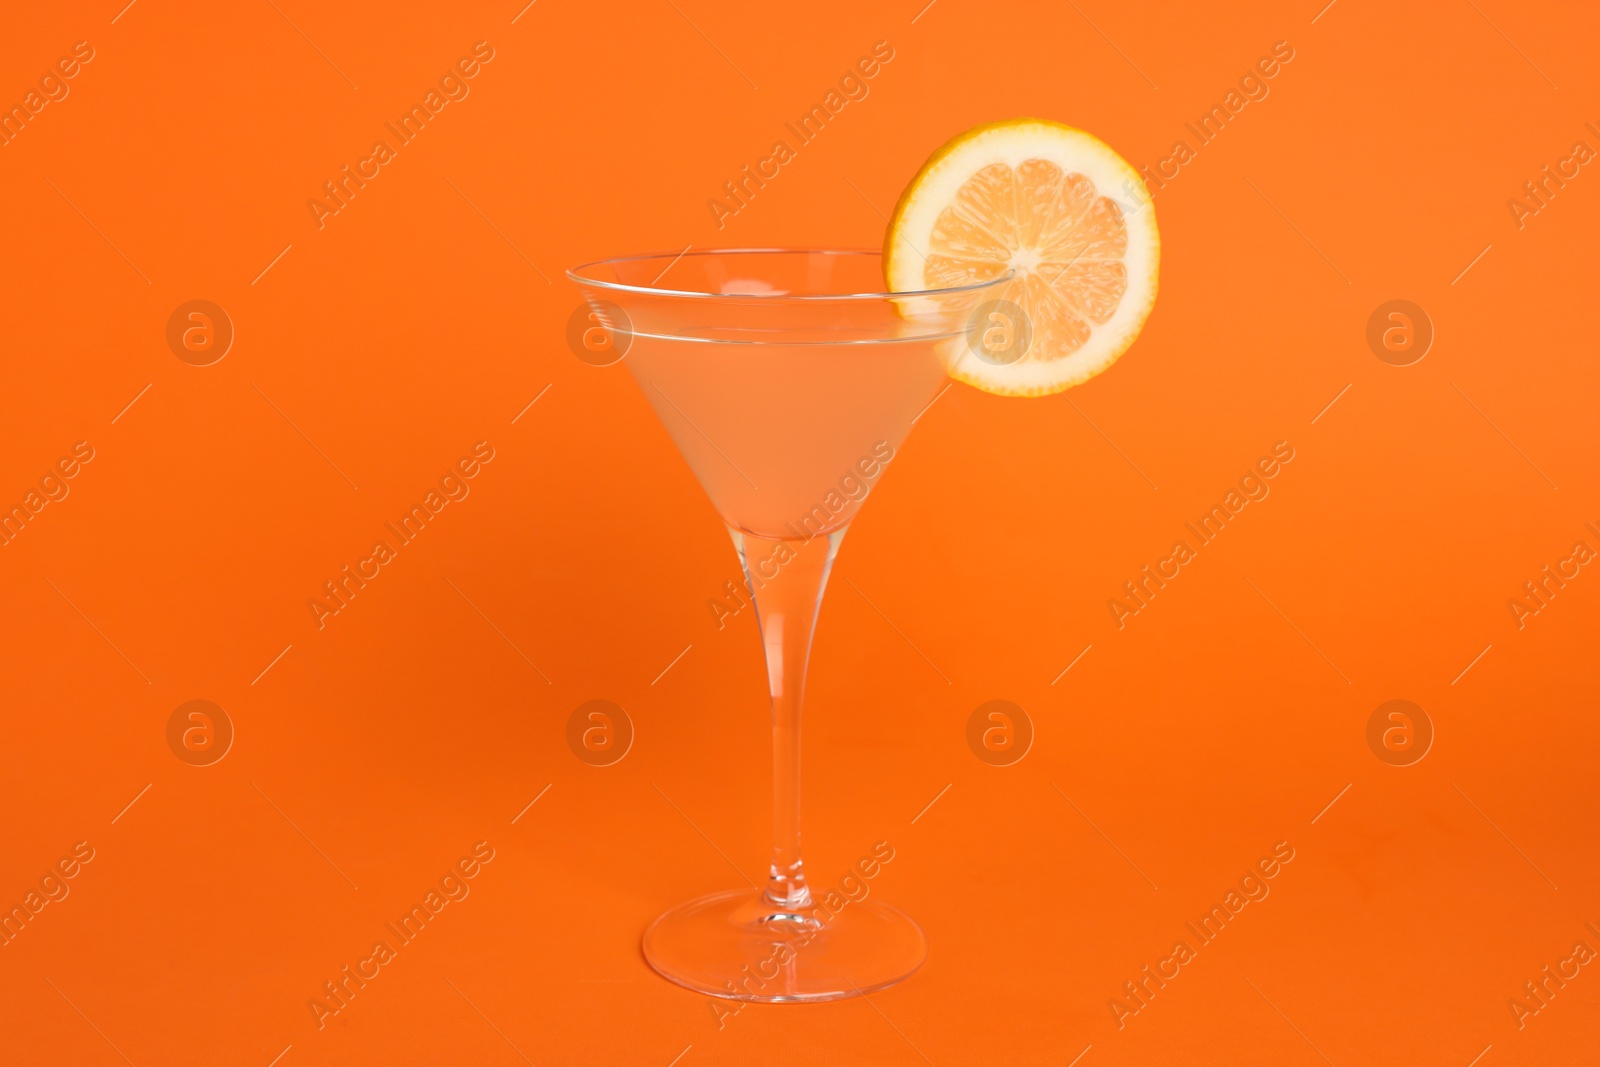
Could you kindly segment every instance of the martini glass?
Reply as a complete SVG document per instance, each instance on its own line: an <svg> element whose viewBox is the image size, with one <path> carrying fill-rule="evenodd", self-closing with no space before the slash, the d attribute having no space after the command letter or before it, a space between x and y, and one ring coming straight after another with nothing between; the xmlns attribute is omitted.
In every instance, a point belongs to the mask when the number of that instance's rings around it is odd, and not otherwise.
<svg viewBox="0 0 1600 1067"><path fill-rule="evenodd" d="M873 992L908 977L926 958L926 939L914 920L874 897L846 903L835 891L816 897L808 886L800 849L800 728L807 660L827 578L848 524L896 456L912 424L946 383L948 362L966 345L968 318L1009 281L1010 274L964 287L915 293L883 294L881 256L876 252L793 250L726 250L620 258L587 264L569 272L728 527L756 610L767 666L773 730L773 851L766 886L721 892L689 901L661 914L643 935L643 955L659 974L687 988L723 998L768 1002L821 1001Z"/></svg>

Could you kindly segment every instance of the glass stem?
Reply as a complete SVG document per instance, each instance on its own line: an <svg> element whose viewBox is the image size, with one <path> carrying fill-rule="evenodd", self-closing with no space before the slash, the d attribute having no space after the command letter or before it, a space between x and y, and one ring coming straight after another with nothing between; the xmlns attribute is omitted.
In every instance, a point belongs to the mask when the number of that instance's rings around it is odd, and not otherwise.
<svg viewBox="0 0 1600 1067"><path fill-rule="evenodd" d="M795 914L810 907L813 901L802 869L800 821L801 715L810 645L828 578L844 529L814 540L771 540L732 530L756 611L767 664L773 731L773 854L765 898L771 903Z"/></svg>

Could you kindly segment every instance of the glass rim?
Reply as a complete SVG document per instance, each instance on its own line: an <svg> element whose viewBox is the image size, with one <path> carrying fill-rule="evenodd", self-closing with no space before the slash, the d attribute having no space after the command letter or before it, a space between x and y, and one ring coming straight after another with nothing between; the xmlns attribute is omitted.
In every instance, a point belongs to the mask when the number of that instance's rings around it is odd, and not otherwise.
<svg viewBox="0 0 1600 1067"><path fill-rule="evenodd" d="M959 286L897 292L882 291L810 294L772 293L714 293L697 290L663 288L655 285L641 286L595 279L580 273L588 269L606 265L658 259L670 259L662 275L681 259L691 256L723 255L742 256L788 254L883 257L882 249L848 249L779 247L740 247L736 248L711 248L694 251L646 253L603 258L578 265L564 272L568 279L581 286L628 293L682 299L773 301L833 301L864 300L879 301L950 296L977 292L1002 285L1015 277L1015 270L1008 269L993 279Z"/></svg>

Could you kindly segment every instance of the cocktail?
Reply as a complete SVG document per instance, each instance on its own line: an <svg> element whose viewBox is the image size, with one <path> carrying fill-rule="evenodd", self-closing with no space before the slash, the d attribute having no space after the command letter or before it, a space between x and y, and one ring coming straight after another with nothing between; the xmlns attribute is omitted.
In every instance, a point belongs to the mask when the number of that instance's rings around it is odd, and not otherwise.
<svg viewBox="0 0 1600 1067"><path fill-rule="evenodd" d="M607 259L569 271L598 318L613 330L633 375L730 530L756 611L766 658L773 731L773 854L766 886L700 897L663 913L643 935L644 957L663 977L703 993L749 1001L817 1001L868 993L907 978L926 957L926 941L915 921L873 897L831 912L812 898L800 852L800 724L808 655L829 573L849 523L897 455L912 425L953 375L991 391L1031 396L1064 388L1108 366L1136 335L1154 297L1156 237L1147 199L1127 209L1109 194L1126 194L1139 177L1103 144L1071 128L1031 120L982 128L950 143L931 160L900 202L884 252L805 250L721 250Z"/></svg>

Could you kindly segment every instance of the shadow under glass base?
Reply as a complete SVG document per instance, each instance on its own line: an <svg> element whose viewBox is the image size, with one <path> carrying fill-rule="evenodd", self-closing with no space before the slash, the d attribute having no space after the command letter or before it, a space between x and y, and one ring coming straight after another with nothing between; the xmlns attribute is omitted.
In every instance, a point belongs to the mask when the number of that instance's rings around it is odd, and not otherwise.
<svg viewBox="0 0 1600 1067"><path fill-rule="evenodd" d="M852 997L886 988L909 977L927 958L927 942L919 926L901 911L872 899L851 902L824 923L807 915L789 914L767 901L759 890L748 889L723 892L691 900L662 914L644 933L642 947L649 966L670 981L703 994L751 1002L816 1002Z"/></svg>

